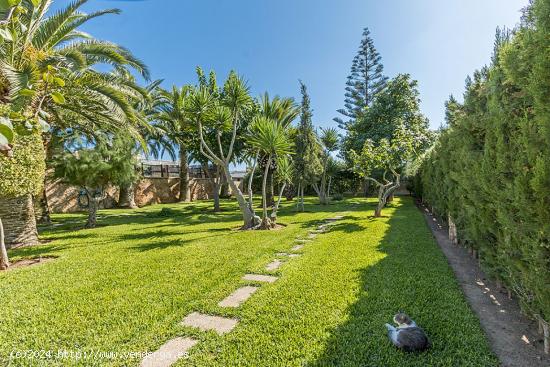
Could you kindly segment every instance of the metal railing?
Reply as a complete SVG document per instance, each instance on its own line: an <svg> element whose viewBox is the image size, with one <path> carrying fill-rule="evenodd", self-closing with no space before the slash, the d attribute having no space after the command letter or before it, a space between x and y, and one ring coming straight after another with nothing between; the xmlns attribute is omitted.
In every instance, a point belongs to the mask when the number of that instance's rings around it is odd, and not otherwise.
<svg viewBox="0 0 550 367"><path fill-rule="evenodd" d="M142 163L141 166L143 177L148 178L179 178L180 170L180 166L177 164L150 164ZM206 178L208 177L200 165L189 165L189 178ZM214 170L212 166L208 166L211 173L214 173Z"/></svg>

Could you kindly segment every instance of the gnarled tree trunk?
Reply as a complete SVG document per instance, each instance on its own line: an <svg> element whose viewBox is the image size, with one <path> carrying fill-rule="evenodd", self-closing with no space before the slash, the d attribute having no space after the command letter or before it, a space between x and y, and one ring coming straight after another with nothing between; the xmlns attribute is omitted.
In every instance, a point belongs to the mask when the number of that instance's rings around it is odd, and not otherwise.
<svg viewBox="0 0 550 367"><path fill-rule="evenodd" d="M0 198L0 216L3 220L5 239L5 244L7 248L35 245L39 243L36 222L34 207L32 196L29 194L14 198Z"/></svg>
<svg viewBox="0 0 550 367"><path fill-rule="evenodd" d="M226 180L231 188L232 192L236 199L238 203L242 213L243 217L243 229L252 228L258 224L259 218L255 215L253 211L249 206L246 199L242 193L240 189L235 183L232 178L230 173L230 169L228 163L222 167Z"/></svg>
<svg viewBox="0 0 550 367"><path fill-rule="evenodd" d="M37 222L41 224L50 225L52 224L51 217L51 213L47 197L46 186L46 182L44 182L44 187L41 193L41 195L39 201L39 205L40 211L39 215L37 219Z"/></svg>
<svg viewBox="0 0 550 367"><path fill-rule="evenodd" d="M97 212L99 208L100 199L99 199L87 191L88 203L88 217L87 222L85 226L87 228L95 228L97 224Z"/></svg>
<svg viewBox="0 0 550 367"><path fill-rule="evenodd" d="M180 145L179 155L180 157L180 167L179 176L180 180L179 189L179 196L178 200L181 202L187 202L191 201L190 189L189 184L189 172L188 157L188 153L184 145Z"/></svg>

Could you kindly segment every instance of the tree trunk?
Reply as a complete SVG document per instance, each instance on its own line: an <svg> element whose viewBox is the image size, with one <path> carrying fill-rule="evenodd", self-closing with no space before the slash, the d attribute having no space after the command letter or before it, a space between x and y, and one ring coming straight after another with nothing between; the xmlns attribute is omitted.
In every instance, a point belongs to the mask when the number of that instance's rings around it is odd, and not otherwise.
<svg viewBox="0 0 550 367"><path fill-rule="evenodd" d="M277 215L278 211L284 191L286 186L286 182L284 182L281 187L280 190L279 194L278 199L273 208L273 210L271 216L272 225L273 227L276 223L277 219Z"/></svg>
<svg viewBox="0 0 550 367"><path fill-rule="evenodd" d="M30 194L14 198L0 198L0 216L3 220L5 237L5 244L7 248L35 245L39 243L35 217L32 196Z"/></svg>
<svg viewBox="0 0 550 367"><path fill-rule="evenodd" d="M51 217L51 213L47 197L46 186L46 182L44 182L44 187L41 193L41 196L39 201L40 211L40 215L37 219L38 223L47 225L51 225L52 224Z"/></svg>
<svg viewBox="0 0 550 367"><path fill-rule="evenodd" d="M178 200L181 202L187 202L191 201L190 193L189 180L189 172L188 157L188 153L184 145L180 145L179 155L180 159L180 172L179 176L180 180L179 189L179 196Z"/></svg>
<svg viewBox="0 0 550 367"><path fill-rule="evenodd" d="M544 351L546 354L550 354L550 329L549 324L545 321L541 319L542 320L541 324L542 324L543 333L544 337Z"/></svg>
<svg viewBox="0 0 550 367"><path fill-rule="evenodd" d="M47 170L45 176L44 174L43 188L39 202L40 211L40 215L37 219L38 223L48 225L52 225L51 217L51 213L48 201L46 187L47 189L48 172ZM48 133L43 133L43 141L44 149L46 157L46 162L50 162L53 158L54 152L54 144L52 144L52 136ZM59 141L56 142L59 144Z"/></svg>
<svg viewBox="0 0 550 367"><path fill-rule="evenodd" d="M270 220L267 213L267 204L268 206L267 197L267 183L271 161L271 155L269 155L268 158L263 177L262 188L262 211L263 209L262 218L262 223L261 228L263 229L267 229L271 228L271 225Z"/></svg>
<svg viewBox="0 0 550 367"><path fill-rule="evenodd" d="M229 164L225 164L223 167L223 171L226 179L231 188L233 194L237 200L238 203L243 216L243 229L251 228L256 225L257 218L254 213L250 208L246 200L239 187L235 183L232 178L230 172Z"/></svg>
<svg viewBox="0 0 550 367"><path fill-rule="evenodd" d="M1 218L0 219L0 270L4 270L8 269L10 265L6 247L5 245L4 236L4 230Z"/></svg>
<svg viewBox="0 0 550 367"><path fill-rule="evenodd" d="M118 207L123 208L127 208L134 209L138 208L137 204L135 202L135 188L134 184L130 184L128 185L121 185L120 187L119 200Z"/></svg>
<svg viewBox="0 0 550 367"><path fill-rule="evenodd" d="M222 175L221 175L219 166L216 166L216 177L212 178L213 188L214 212L219 212L221 211L220 202L220 195L221 185Z"/></svg>
<svg viewBox="0 0 550 367"><path fill-rule="evenodd" d="M95 228L97 224L97 213L99 205L99 199L87 192L88 200L89 204L88 209L88 217L87 222L85 227L88 228Z"/></svg>
<svg viewBox="0 0 550 367"><path fill-rule="evenodd" d="M301 182L299 182L297 187L296 196L296 211L299 211L300 200L300 196Z"/></svg>
<svg viewBox="0 0 550 367"><path fill-rule="evenodd" d="M306 186L302 184L302 186L300 188L300 210L303 211L304 211L304 186Z"/></svg>
<svg viewBox="0 0 550 367"><path fill-rule="evenodd" d="M332 176L329 177L327 192L327 200L330 201L331 188L332 180Z"/></svg>
<svg viewBox="0 0 550 367"><path fill-rule="evenodd" d="M229 194L229 185L224 177L221 177L220 180L220 197L224 198L228 198L232 195Z"/></svg>
<svg viewBox="0 0 550 367"><path fill-rule="evenodd" d="M267 198L266 198L268 206L274 206L275 202L274 197L274 173L273 171L270 167L268 170L268 179L269 187L267 193Z"/></svg>
<svg viewBox="0 0 550 367"><path fill-rule="evenodd" d="M255 213L253 203L253 192L252 187L255 170L256 170L257 166L258 157L259 153L256 153L254 161L248 180L248 197L249 207L253 214L255 215Z"/></svg>

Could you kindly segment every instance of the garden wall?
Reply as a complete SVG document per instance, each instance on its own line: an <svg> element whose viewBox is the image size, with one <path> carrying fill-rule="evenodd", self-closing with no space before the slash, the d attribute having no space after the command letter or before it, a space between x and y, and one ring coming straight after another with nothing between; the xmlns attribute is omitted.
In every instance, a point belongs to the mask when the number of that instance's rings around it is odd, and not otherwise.
<svg viewBox="0 0 550 367"><path fill-rule="evenodd" d="M143 178L136 187L135 196L136 204L140 207L153 204L168 203L172 203L176 202L179 194L179 178ZM54 213L63 213L80 211L85 210L79 206L78 200L80 188L66 184L59 180L52 179L46 182L46 192L50 209ZM212 189L208 179L198 178L190 178L190 188L192 200L200 200L212 198ZM110 187L107 191L107 197L103 203L103 208L111 208L115 207L119 196L119 189L116 187Z"/></svg>

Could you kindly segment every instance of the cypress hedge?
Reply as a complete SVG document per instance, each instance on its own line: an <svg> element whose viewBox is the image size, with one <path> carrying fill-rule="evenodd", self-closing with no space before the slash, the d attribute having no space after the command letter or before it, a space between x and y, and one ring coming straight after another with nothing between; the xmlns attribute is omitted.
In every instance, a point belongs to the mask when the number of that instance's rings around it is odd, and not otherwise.
<svg viewBox="0 0 550 367"><path fill-rule="evenodd" d="M535 0L524 11L521 24L513 31L497 31L494 54L490 65L474 73L473 78L467 78L463 104L458 103L453 97L447 103L447 126L441 131L437 142L418 165L414 185L414 191L442 217L451 216L456 225L461 242L476 251L480 256L482 266L493 277L503 284L517 296L525 313L538 320L546 333L546 347L548 351L548 322L550 318L550 0Z"/></svg>

